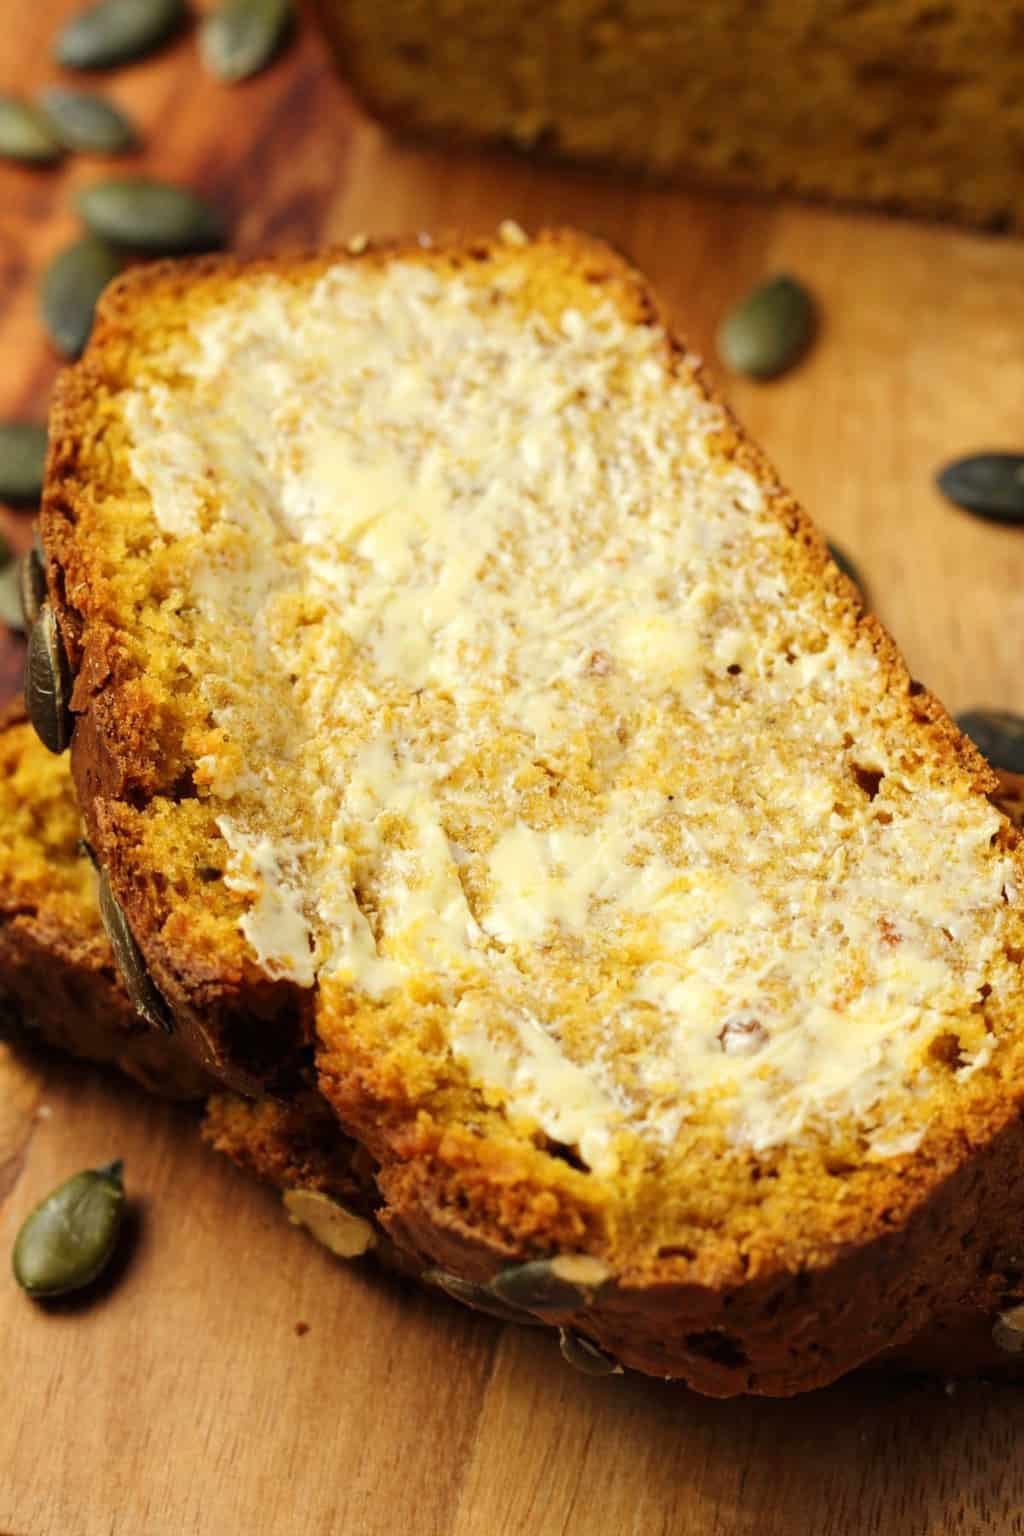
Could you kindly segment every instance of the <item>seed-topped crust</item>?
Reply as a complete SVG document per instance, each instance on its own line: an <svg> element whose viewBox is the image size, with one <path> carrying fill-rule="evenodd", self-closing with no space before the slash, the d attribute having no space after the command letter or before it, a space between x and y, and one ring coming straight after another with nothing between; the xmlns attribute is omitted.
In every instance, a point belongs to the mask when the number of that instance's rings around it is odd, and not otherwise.
<svg viewBox="0 0 1024 1536"><path fill-rule="evenodd" d="M934 699L918 687L767 463L710 393L640 278L603 246L570 233L533 240L459 241L256 263L208 260L132 273L105 298L89 353L59 389L43 520L49 580L76 683L73 765L89 833L154 979L204 1059L229 1080L293 1089L311 1069L343 1125L378 1162L383 1226L424 1264L481 1284L526 1261L582 1255L611 1275L565 1323L620 1361L715 1392L789 1392L828 1380L911 1332L969 1290L988 1239L1015 1213L1011 1175L1020 1162L1021 855L1016 834L986 798L998 781Z"/></svg>

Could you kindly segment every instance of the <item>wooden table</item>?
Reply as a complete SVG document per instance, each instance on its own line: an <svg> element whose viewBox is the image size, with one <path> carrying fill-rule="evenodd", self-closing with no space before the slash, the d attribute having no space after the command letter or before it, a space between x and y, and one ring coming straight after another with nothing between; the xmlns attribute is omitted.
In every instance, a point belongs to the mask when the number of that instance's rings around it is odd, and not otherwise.
<svg viewBox="0 0 1024 1536"><path fill-rule="evenodd" d="M39 1310L0 1272L3 1400L0 1418L0 1534L23 1536L579 1536L924 1536L1024 1532L1024 1397L1012 1389L855 1381L795 1402L713 1402L633 1376L593 1382L563 1368L550 1336L499 1327L335 1261L283 1221L277 1200L199 1146L194 1119L75 1063L30 1063L0 1056L0 1259L29 1207L66 1173L121 1154L140 1216L137 1240L117 1284L90 1309ZM193 37L103 83L145 126L141 167L201 187L229 211L240 250L455 225L486 230L508 215L529 227L572 221L608 236L655 279L693 343L707 350L724 305L754 280L779 267L797 271L821 297L821 342L801 370L774 386L727 383L729 396L821 524L859 559L876 609L900 638L913 668L955 709L986 701L1023 709L1024 535L978 523L945 507L932 488L933 469L950 456L980 447L1024 447L1024 245L904 223L684 195L487 157L448 158L396 145L358 114L310 36L267 76L231 91L200 74ZM36 319L35 276L75 227L69 194L104 168L83 158L54 173L0 168L0 416L44 412L55 366ZM47 42L78 0L5 0L0 88L33 88L53 78ZM4 528L23 544L29 518L4 514ZM0 651L0 688L18 662L10 643Z"/></svg>

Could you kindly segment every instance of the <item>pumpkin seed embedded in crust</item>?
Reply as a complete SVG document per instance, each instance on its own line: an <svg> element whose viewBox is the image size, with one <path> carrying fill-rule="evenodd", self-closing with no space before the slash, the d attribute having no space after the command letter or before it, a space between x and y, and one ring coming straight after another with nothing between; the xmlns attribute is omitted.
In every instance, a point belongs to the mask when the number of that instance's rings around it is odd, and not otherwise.
<svg viewBox="0 0 1024 1536"><path fill-rule="evenodd" d="M203 20L200 32L200 54L205 67L218 78L228 83L236 83L257 73L271 63L281 47L293 18L292 0L225 0Z"/></svg>
<svg viewBox="0 0 1024 1536"><path fill-rule="evenodd" d="M107 155L124 153L137 147L138 139L134 126L119 108L102 96L54 85L43 91L39 98L39 106L60 143L69 150Z"/></svg>
<svg viewBox="0 0 1024 1536"><path fill-rule="evenodd" d="M441 1289L452 1299L475 1310L504 1321L524 1326L543 1326L542 1322L516 1306L501 1299L485 1287L448 1272L436 1269L424 1271L421 1277L423 1282Z"/></svg>
<svg viewBox="0 0 1024 1536"><path fill-rule="evenodd" d="M613 1374L622 1374L622 1368L615 1358L603 1350L597 1345L571 1328L559 1328L559 1337L561 1353L566 1362L582 1373L593 1376L607 1376Z"/></svg>
<svg viewBox="0 0 1024 1536"><path fill-rule="evenodd" d="M490 1283L489 1290L504 1301L532 1312L562 1314L572 1313L587 1306L612 1276L612 1271L604 1261L588 1255L558 1255L550 1259L537 1260L504 1269Z"/></svg>
<svg viewBox="0 0 1024 1536"><path fill-rule="evenodd" d="M47 595L44 556L38 528L33 531L33 544L18 560L18 576L20 605L22 620L21 627L27 632L33 627Z"/></svg>
<svg viewBox="0 0 1024 1536"><path fill-rule="evenodd" d="M994 709L978 709L963 712L956 717L956 723L961 731L970 738L993 767L1014 773L1024 773L1024 717L1009 711Z"/></svg>
<svg viewBox="0 0 1024 1536"><path fill-rule="evenodd" d="M371 1223L325 1192L307 1188L297 1188L284 1192L283 1202L293 1224L303 1226L335 1256L347 1259L360 1257L376 1245L376 1234Z"/></svg>
<svg viewBox="0 0 1024 1536"><path fill-rule="evenodd" d="M73 1175L42 1201L25 1220L15 1242L12 1265L16 1282L30 1295L43 1298L64 1295L88 1286L103 1272L115 1252L122 1225L125 1201L122 1164L119 1160L107 1166Z"/></svg>
<svg viewBox="0 0 1024 1536"><path fill-rule="evenodd" d="M812 339L815 325L814 306L809 293L798 280L787 274L780 274L755 288L731 310L720 326L717 339L719 352L730 370L761 379L776 377L797 363L807 350Z"/></svg>
<svg viewBox="0 0 1024 1536"><path fill-rule="evenodd" d="M1024 454L997 452L967 456L945 466L935 478L938 488L946 498L964 510L984 519L1009 524L1024 524Z"/></svg>
<svg viewBox="0 0 1024 1536"><path fill-rule="evenodd" d="M44 424L26 421L0 422L0 499L19 504L31 503L39 499L43 485L47 447L47 429Z"/></svg>
<svg viewBox="0 0 1024 1536"><path fill-rule="evenodd" d="M104 289L121 270L122 260L110 245L92 235L88 235L65 247L54 256L43 275L40 291L40 310L44 326L58 351L69 359L76 359L84 349L91 332L97 302Z"/></svg>
<svg viewBox="0 0 1024 1536"><path fill-rule="evenodd" d="M115 246L149 253L171 255L215 249L224 243L225 233L221 218L208 203L189 189L144 177L123 177L96 182L82 189L77 198L78 211L89 230L96 236Z"/></svg>
<svg viewBox="0 0 1024 1536"><path fill-rule="evenodd" d="M12 94L1 92L0 97L0 158L38 165L55 163L63 156L63 146L45 114L31 104Z"/></svg>
<svg viewBox="0 0 1024 1536"><path fill-rule="evenodd" d="M51 605L46 601L40 609L30 632L25 673L25 694L27 714L39 738L52 753L59 754L65 751L70 742L73 723L70 708L71 679L66 656Z"/></svg>
<svg viewBox="0 0 1024 1536"><path fill-rule="evenodd" d="M54 55L59 64L70 69L98 69L109 68L143 56L165 43L186 18L185 0L101 0L73 16L59 33L54 45Z"/></svg>
<svg viewBox="0 0 1024 1536"><path fill-rule="evenodd" d="M113 893L106 870L97 866L94 858L98 881L98 902L101 919L129 1000L143 1019L152 1026L167 1034L174 1034L175 1026L169 1007L150 976L140 949L122 908Z"/></svg>

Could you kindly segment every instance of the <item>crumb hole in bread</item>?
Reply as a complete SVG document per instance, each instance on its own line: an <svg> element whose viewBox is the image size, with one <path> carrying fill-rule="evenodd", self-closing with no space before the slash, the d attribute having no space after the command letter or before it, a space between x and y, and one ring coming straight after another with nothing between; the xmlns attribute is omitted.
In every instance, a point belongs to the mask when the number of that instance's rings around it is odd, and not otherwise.
<svg viewBox="0 0 1024 1536"><path fill-rule="evenodd" d="M579 1172L588 1173L592 1170L580 1154L577 1147L542 1136L537 1141L537 1145L550 1156L566 1164Z"/></svg>
<svg viewBox="0 0 1024 1536"><path fill-rule="evenodd" d="M656 1258L680 1258L690 1262L694 1261L697 1256L696 1250L686 1245L670 1244L660 1246L656 1251Z"/></svg>
<svg viewBox="0 0 1024 1536"><path fill-rule="evenodd" d="M853 777L859 788L867 795L868 799L873 801L877 795L884 776L883 771L870 769L866 767L855 763L852 767Z"/></svg>
<svg viewBox="0 0 1024 1536"><path fill-rule="evenodd" d="M964 1064L960 1039L954 1032L946 1031L936 1036L929 1045L928 1054L933 1062L945 1066L954 1071L959 1069Z"/></svg>

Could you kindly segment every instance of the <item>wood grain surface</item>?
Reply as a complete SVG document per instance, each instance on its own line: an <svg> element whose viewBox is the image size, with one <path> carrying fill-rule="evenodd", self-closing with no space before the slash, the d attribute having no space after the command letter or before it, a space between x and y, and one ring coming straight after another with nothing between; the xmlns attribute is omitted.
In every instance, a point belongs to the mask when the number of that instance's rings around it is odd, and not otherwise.
<svg viewBox="0 0 1024 1536"><path fill-rule="evenodd" d="M282 1220L277 1200L199 1146L193 1114L147 1100L97 1071L52 1059L31 1061L0 1053L0 1534L7 1536L439 1536L937 1536L1024 1533L1024 1399L1019 1390L859 1379L795 1402L706 1402L676 1387L632 1377L590 1381L564 1368L548 1335L502 1328L333 1260ZM227 210L239 250L456 226L485 230L507 215L530 227L570 221L604 234L652 275L694 345L707 351L725 304L763 274L787 267L813 287L823 311L820 341L799 371L771 387L725 381L728 395L822 526L858 558L876 609L901 640L912 667L954 709L987 702L1023 709L1024 534L981 524L946 507L931 488L934 468L961 451L1024 445L1024 244L881 220L691 196L488 157L449 158L396 145L361 117L305 31L290 54L262 78L230 90L200 73L193 36L101 83L144 127L145 150L127 165L198 186ZM62 1176L117 1155L125 1158L137 1229L115 1281L90 1307L32 1305L9 1280L6 1257L25 1212ZM56 367L37 322L35 280L47 257L73 232L72 191L107 168L84 157L47 173L0 165L0 416L43 414ZM0 89L33 89L55 78L48 41L78 0L3 0ZM20 652L0 631L0 690L12 687ZM31 515L2 511L3 528L23 545Z"/></svg>

